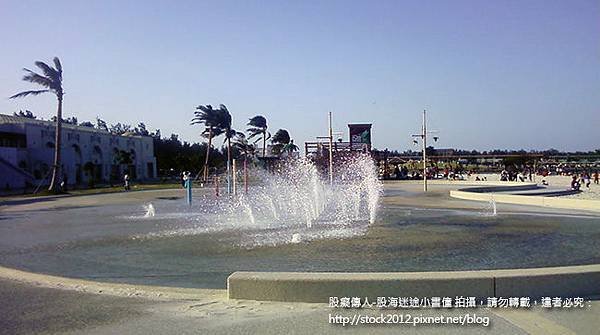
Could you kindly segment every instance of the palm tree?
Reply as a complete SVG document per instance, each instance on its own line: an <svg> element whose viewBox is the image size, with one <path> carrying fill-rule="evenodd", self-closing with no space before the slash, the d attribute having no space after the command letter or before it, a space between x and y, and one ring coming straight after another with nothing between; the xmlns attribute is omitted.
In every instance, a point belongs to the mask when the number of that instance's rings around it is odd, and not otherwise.
<svg viewBox="0 0 600 335"><path fill-rule="evenodd" d="M233 146L244 153L244 163L243 167L244 175L244 186L247 193L247 163L248 157L254 154L255 147L249 143L244 133L238 132L235 136L233 140Z"/></svg>
<svg viewBox="0 0 600 335"><path fill-rule="evenodd" d="M300 149L293 143L295 142L291 139L288 131L284 129L279 129L273 136L271 140L273 144L273 152L281 156L284 152L289 154Z"/></svg>
<svg viewBox="0 0 600 335"><path fill-rule="evenodd" d="M221 122L220 117L220 112L218 110L214 110L212 106L208 105L204 106L201 105L197 107L196 106L195 117L192 119L191 124L202 124L205 126L205 130L202 133L202 135L208 138L208 142L203 174L203 181L206 182L208 178L208 166L210 151L211 146L213 137L215 137L223 133L223 130L220 126Z"/></svg>
<svg viewBox="0 0 600 335"><path fill-rule="evenodd" d="M262 116L258 115L250 119L249 123L246 125L251 126L247 130L251 135L247 138L250 139L259 135L262 135L263 141L263 149L262 156L265 157L266 153L266 140L270 138L271 134L267 131L268 127L266 118ZM257 139L254 143L256 143Z"/></svg>
<svg viewBox="0 0 600 335"><path fill-rule="evenodd" d="M220 104L218 111L218 120L219 126L222 130L225 135L224 143L227 142L227 164L229 170L229 166L231 159L231 139L235 136L237 132L232 129L232 117L226 106L224 104Z"/></svg>
<svg viewBox="0 0 600 335"><path fill-rule="evenodd" d="M290 136L288 131L284 129L279 129L273 136L271 140L273 144L273 153L280 155L281 155L285 146L290 143Z"/></svg>
<svg viewBox="0 0 600 335"><path fill-rule="evenodd" d="M291 153L299 150L299 147L294 144L294 140L292 139L289 140L291 141L282 148L283 152L287 152L287 153L291 154Z"/></svg>
<svg viewBox="0 0 600 335"><path fill-rule="evenodd" d="M228 192L231 192L231 155L231 139L235 137L239 134L236 130L232 129L232 117L226 106L224 104L220 104L218 111L219 127L222 129L225 136L224 143L227 142L227 174L228 188Z"/></svg>
<svg viewBox="0 0 600 335"><path fill-rule="evenodd" d="M244 133L239 132L234 136L232 145L236 148L244 153L245 158L254 154L254 146L249 143Z"/></svg>
<svg viewBox="0 0 600 335"><path fill-rule="evenodd" d="M43 86L46 89L24 91L11 96L10 99L25 97L29 95L35 96L44 93L55 93L58 103L56 118L55 147L53 169L51 181L49 187L49 191L58 192L61 160L61 141L62 119L62 103L64 94L62 84L62 66L58 57L53 58L54 68L41 61L36 61L35 65L43 71L44 75L41 75L26 68L22 69L27 73L23 76L23 80Z"/></svg>

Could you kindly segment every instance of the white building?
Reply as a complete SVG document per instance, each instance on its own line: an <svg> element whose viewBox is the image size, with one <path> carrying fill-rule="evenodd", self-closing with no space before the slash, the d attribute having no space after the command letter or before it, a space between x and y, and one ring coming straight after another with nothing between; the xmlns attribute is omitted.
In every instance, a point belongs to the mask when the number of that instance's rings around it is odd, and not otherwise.
<svg viewBox="0 0 600 335"><path fill-rule="evenodd" d="M131 134L115 135L107 131L93 128L62 123L62 175L69 185L87 185L91 182L97 183L120 182L124 173L128 173L133 180L151 179L156 177L156 160L154 156L153 138ZM49 183L51 167L53 163L55 139L55 122L27 118L0 114L0 190L9 189L17 189Z"/></svg>

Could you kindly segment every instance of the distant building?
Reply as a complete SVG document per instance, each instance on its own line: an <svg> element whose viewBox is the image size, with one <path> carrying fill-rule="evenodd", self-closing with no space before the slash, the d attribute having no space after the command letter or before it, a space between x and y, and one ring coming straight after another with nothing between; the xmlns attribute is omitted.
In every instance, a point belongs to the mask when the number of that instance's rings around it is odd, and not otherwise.
<svg viewBox="0 0 600 335"><path fill-rule="evenodd" d="M451 156L455 155L456 150L454 149L435 149L435 155L438 156Z"/></svg>
<svg viewBox="0 0 600 335"><path fill-rule="evenodd" d="M346 153L359 152L371 152L372 146L371 138L372 124L362 123L360 124L348 124L349 131L348 135L349 141L345 143L341 137L335 140L335 135L332 143L333 152L342 152ZM329 136L317 136L317 142L305 142L305 156L328 156L329 148Z"/></svg>
<svg viewBox="0 0 600 335"><path fill-rule="evenodd" d="M107 131L90 127L80 126L63 123L62 132L62 175L69 185L86 185L91 181L97 183L120 182L124 174L128 173L132 179L144 180L156 178L156 163L152 138L133 134L115 135ZM55 122L0 114L0 189L17 189L40 184L48 184L54 156L55 136Z"/></svg>
<svg viewBox="0 0 600 335"><path fill-rule="evenodd" d="M367 151L371 151L371 132L372 124L348 124L349 130L349 139L351 148L362 147L366 147Z"/></svg>

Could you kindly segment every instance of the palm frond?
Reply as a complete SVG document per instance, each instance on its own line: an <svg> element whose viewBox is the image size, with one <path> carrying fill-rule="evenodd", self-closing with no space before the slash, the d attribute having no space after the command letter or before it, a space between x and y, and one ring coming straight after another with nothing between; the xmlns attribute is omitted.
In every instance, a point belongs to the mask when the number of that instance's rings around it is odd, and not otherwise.
<svg viewBox="0 0 600 335"><path fill-rule="evenodd" d="M26 70L28 71L28 73L24 75L22 79L29 82L38 84L45 87L53 89L55 86L54 82L51 79L38 74L32 71Z"/></svg>
<svg viewBox="0 0 600 335"><path fill-rule="evenodd" d="M10 99L26 97L26 96L31 95L35 96L43 93L50 92L50 90L33 90L29 91L26 91L18 93L8 98Z"/></svg>
<svg viewBox="0 0 600 335"><path fill-rule="evenodd" d="M62 80L62 66L60 61L58 57L54 57L53 61L55 65L55 67L61 78Z"/></svg>
<svg viewBox="0 0 600 335"><path fill-rule="evenodd" d="M224 129L230 129L232 124L232 117L230 113L224 105L220 105L219 109L216 110L215 115L217 126Z"/></svg>
<svg viewBox="0 0 600 335"><path fill-rule="evenodd" d="M267 127L267 122L266 118L260 115L259 115L252 117L249 121L247 125L253 127L257 128L261 128L266 129Z"/></svg>
<svg viewBox="0 0 600 335"><path fill-rule="evenodd" d="M212 131L212 138L218 137L219 136L224 133L224 130L219 128L214 128L213 126ZM210 128L207 128L200 134L204 137L208 138L211 133L211 132Z"/></svg>
<svg viewBox="0 0 600 335"><path fill-rule="evenodd" d="M46 77L53 78L54 80L54 78L58 79L59 75L57 71L45 63L40 61L36 61L34 64L43 71Z"/></svg>
<svg viewBox="0 0 600 335"><path fill-rule="evenodd" d="M276 144L288 144L290 141L290 136L288 131L284 129L279 129L275 134L272 139L272 142Z"/></svg>
<svg viewBox="0 0 600 335"><path fill-rule="evenodd" d="M262 131L255 131L252 129L248 129L248 131L250 134L248 137L248 139L251 139L262 134Z"/></svg>

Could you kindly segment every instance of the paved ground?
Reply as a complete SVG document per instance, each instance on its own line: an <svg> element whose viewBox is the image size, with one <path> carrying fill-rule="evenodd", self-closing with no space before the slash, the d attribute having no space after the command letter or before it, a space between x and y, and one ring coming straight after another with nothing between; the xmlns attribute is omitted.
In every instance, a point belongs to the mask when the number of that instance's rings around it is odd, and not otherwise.
<svg viewBox="0 0 600 335"><path fill-rule="evenodd" d="M330 314L340 314L351 317L355 313L379 315L381 310L333 310L322 304L280 303L227 300L225 290L175 292L178 289L161 289L145 295L142 289L123 289L117 284L96 283L92 285L82 281L51 278L46 276L0 271L0 334L33 334L54 333L77 334L257 334L330 334L334 333L353 334L513 334L597 334L600 327L600 300L588 302L585 308L576 310L548 310L537 308L516 311L480 309L472 310L427 310L411 311L412 314L453 316L468 313L490 318L490 326L439 326L373 325L352 327L330 324L328 318ZM55 206L82 206L127 201L139 201L151 195L145 192L135 192L128 195L110 195L60 198L46 201L18 202L3 206L2 210L33 210ZM471 203L448 198L442 195L446 190L441 188L426 196L449 208L467 208L475 205ZM410 194L403 197L403 203L412 202L422 204L423 197L414 197ZM159 191L166 196L177 195L179 191ZM418 189L418 185L397 187Z"/></svg>
<svg viewBox="0 0 600 335"><path fill-rule="evenodd" d="M600 301L589 302L589 307L579 310L546 310L496 311L484 309L471 310L467 312L483 317L489 317L489 327L448 325L442 326L370 325L351 327L331 324L327 321L330 313L351 316L356 313L378 315L382 312L376 309L339 311L330 309L324 304L298 304L245 301L230 301L220 297L207 298L202 296L162 300L118 296L44 287L8 280L0 280L0 334L41 334L45 333L88 334L262 334L362 334L366 332L373 334L591 334L597 334L600 327ZM412 310L411 315L433 316L441 314L447 316L466 314L463 310L442 311L434 310Z"/></svg>

